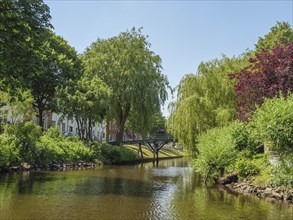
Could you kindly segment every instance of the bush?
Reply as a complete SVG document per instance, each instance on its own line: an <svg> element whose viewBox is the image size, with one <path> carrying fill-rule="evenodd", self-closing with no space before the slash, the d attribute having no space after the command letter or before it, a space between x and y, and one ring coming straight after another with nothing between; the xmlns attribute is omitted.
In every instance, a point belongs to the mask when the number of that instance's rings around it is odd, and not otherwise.
<svg viewBox="0 0 293 220"><path fill-rule="evenodd" d="M292 161L293 155L291 155L290 158L284 158L280 159L278 164L276 166L272 167L271 176L271 183L276 186L281 186L289 188L293 188L293 159Z"/></svg>
<svg viewBox="0 0 293 220"><path fill-rule="evenodd" d="M237 161L235 165L236 171L240 177L245 178L255 176L259 174L260 173L260 169L254 162L249 159L241 159Z"/></svg>
<svg viewBox="0 0 293 220"><path fill-rule="evenodd" d="M259 147L262 145L257 141L255 139L251 134L251 129L247 124L239 122L235 122L237 123L234 123L232 131L232 137L234 140L235 145L238 150L240 151L247 150L247 153L251 156L259 152Z"/></svg>
<svg viewBox="0 0 293 220"><path fill-rule="evenodd" d="M293 187L293 119L293 95L291 94L285 98L283 97L271 99L266 99L263 105L257 109L251 120L250 125L253 129L253 135L260 141L264 143L269 143L270 147L279 157L277 166L272 167L271 174L271 183L278 186Z"/></svg>
<svg viewBox="0 0 293 220"><path fill-rule="evenodd" d="M21 160L19 156L19 149L16 145L16 142L14 138L13 137L6 134L4 134L0 136L0 159L1 157L0 163L0 167L4 167L12 165L16 165L20 164Z"/></svg>
<svg viewBox="0 0 293 220"><path fill-rule="evenodd" d="M107 164L124 162L138 159L138 155L132 151L122 146L113 146L108 144L100 143L94 143L92 146L93 153L95 158L101 160L102 162Z"/></svg>
<svg viewBox="0 0 293 220"><path fill-rule="evenodd" d="M46 165L52 162L54 163L63 162L69 162L82 160L85 161L93 161L93 155L90 148L84 145L85 144L76 137L66 137L61 134L58 128L52 126L41 138L37 145L36 159L38 164L42 165Z"/></svg>
<svg viewBox="0 0 293 220"><path fill-rule="evenodd" d="M286 156L293 153L293 148L293 95L289 95L286 99L283 97L272 99L266 99L264 103L261 107L257 109L251 120L250 125L253 129L253 134L256 139L263 143L269 142L272 143L272 148L278 155L282 156Z"/></svg>
<svg viewBox="0 0 293 220"><path fill-rule="evenodd" d="M36 142L40 139L42 132L39 126L32 122L24 122L19 123L4 126L4 133L1 137L1 146L2 152L5 152L7 160L5 163L7 165L17 165L22 162L27 162L33 164L35 156L36 148Z"/></svg>
<svg viewBox="0 0 293 220"><path fill-rule="evenodd" d="M204 176L205 182L209 178L213 177L217 177L223 175L225 168L226 168L235 162L238 152L235 147L235 146L231 133L232 135L233 124L227 127L215 128L210 130L203 134L198 137L198 155L194 162L195 169Z"/></svg>

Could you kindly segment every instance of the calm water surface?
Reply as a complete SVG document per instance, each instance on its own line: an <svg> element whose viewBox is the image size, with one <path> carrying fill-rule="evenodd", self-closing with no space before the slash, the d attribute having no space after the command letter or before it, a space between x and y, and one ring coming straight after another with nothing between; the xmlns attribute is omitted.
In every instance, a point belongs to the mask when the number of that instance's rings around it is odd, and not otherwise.
<svg viewBox="0 0 293 220"><path fill-rule="evenodd" d="M107 166L89 170L47 172L47 171L0 175L0 219L131 219L158 219L162 220L185 219L215 219L257 219L261 220L268 219L293 219L293 205L269 202L253 196L234 195L215 187L207 188L203 186L198 175L192 171L191 164L185 159L161 160L158 165L151 163L129 166Z"/></svg>

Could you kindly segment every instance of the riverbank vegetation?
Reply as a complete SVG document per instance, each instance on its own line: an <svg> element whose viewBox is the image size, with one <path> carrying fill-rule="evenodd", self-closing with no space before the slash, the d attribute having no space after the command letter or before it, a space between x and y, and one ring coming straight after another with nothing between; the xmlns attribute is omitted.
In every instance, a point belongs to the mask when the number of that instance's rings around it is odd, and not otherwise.
<svg viewBox="0 0 293 220"><path fill-rule="evenodd" d="M142 146L143 158L141 158L138 150L138 146L132 145L118 146L114 146L104 143L93 142L87 143L80 140L75 136L64 136L60 131L58 127L50 127L47 132L42 132L39 126L32 122L21 122L10 125L5 125L3 134L0 135L0 168L18 167L25 162L28 166L38 168L49 168L54 164L58 165L72 163L92 163L115 164L137 161L153 158L152 152L144 146ZM159 155L159 158L175 157L182 156L182 154L179 150L173 149L162 149Z"/></svg>
<svg viewBox="0 0 293 220"><path fill-rule="evenodd" d="M236 172L241 179L249 178L259 184L268 184L290 188L293 188L293 153L293 136L292 105L293 97L292 93L293 87L293 31L289 24L284 22L278 22L268 34L258 40L254 50L247 51L237 57L229 58L223 55L220 59L204 62L199 65L197 74L188 74L181 81L178 87L177 101L171 104L171 114L168 120L168 130L178 138L179 142L195 154L195 169L200 172L206 181L210 179L218 180L219 177L229 173Z"/></svg>

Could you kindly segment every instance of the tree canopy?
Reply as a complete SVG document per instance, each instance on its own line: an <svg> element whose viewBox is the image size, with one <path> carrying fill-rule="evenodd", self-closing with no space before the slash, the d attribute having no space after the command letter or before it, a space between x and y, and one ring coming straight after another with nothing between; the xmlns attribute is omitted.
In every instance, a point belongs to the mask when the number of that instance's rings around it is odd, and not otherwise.
<svg viewBox="0 0 293 220"><path fill-rule="evenodd" d="M167 97L167 90L168 82L166 76L161 73L162 68L161 63L161 58L150 50L150 44L147 40L147 37L142 34L142 30L133 28L132 30L120 33L119 35L105 40L99 39L90 46L86 51L84 55L85 61L85 68L88 74L94 76L98 76L112 91L109 101L109 105L107 111L107 117L115 119L119 129L117 137L118 144L122 141L123 134L126 121L130 114L136 117L136 122L146 126L149 122L149 118L160 109L160 105L163 104Z"/></svg>
<svg viewBox="0 0 293 220"><path fill-rule="evenodd" d="M91 141L93 140L92 133L92 126L97 122L101 122L105 115L109 97L111 91L110 90L101 79L96 76L90 77L84 74L78 81L72 81L67 87L58 89L58 93L56 101L57 105L57 111L61 113L71 119L75 119L77 123L78 131L78 135L82 140Z"/></svg>
<svg viewBox="0 0 293 220"><path fill-rule="evenodd" d="M237 98L237 102L239 118L240 120L244 121L248 120L252 112L256 109L257 105L262 105L264 98L271 98L278 96L282 93L284 96L293 91L293 42L288 45L286 46L276 46L271 52L264 50L261 52L257 53L255 58L250 59L250 65L240 71L235 73L234 76L237 80L235 87Z"/></svg>
<svg viewBox="0 0 293 220"><path fill-rule="evenodd" d="M211 61L201 63L199 66L197 75L191 74L187 74L181 81L178 87L177 101L172 105L174 105L168 121L168 130L176 136L181 144L191 149L195 147L197 136L201 133L211 128L226 125L236 118L236 99L234 89L234 82L229 79L229 74L242 67L246 66L247 62L247 55L246 54L235 58L229 58L224 56L220 59L216 59Z"/></svg>
<svg viewBox="0 0 293 220"><path fill-rule="evenodd" d="M277 24L270 29L270 32L263 37L260 37L256 45L255 46L255 50L256 52L260 52L262 50L267 50L271 51L272 49L278 45L286 45L292 42L293 40L293 30L289 23L287 22L277 22Z"/></svg>
<svg viewBox="0 0 293 220"><path fill-rule="evenodd" d="M81 68L81 62L77 55L75 49L70 46L63 38L49 30L45 33L47 33L47 37L39 49L40 57L38 58L42 67L37 74L31 77L28 77L26 81L31 89L34 100L34 106L38 112L39 124L42 128L43 124L43 112L46 110L54 110L53 101L55 97L56 90L58 86L65 86L69 84L70 80L74 80L80 78L82 69Z"/></svg>
<svg viewBox="0 0 293 220"><path fill-rule="evenodd" d="M33 75L37 75L42 66L39 59L40 53L39 47L43 44L44 36L43 34L45 29L52 28L52 26L49 21L51 17L49 11L49 7L40 0L29 0L25 1L17 0L1 0L0 5L0 52L0 75L2 80L5 80L5 85L13 86L13 84L18 84L15 86L26 86L26 78Z"/></svg>

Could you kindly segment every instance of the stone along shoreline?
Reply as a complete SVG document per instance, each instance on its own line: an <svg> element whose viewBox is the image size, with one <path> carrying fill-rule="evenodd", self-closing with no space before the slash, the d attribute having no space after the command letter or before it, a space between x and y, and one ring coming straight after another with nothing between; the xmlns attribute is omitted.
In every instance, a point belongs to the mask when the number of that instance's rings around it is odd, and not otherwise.
<svg viewBox="0 0 293 220"><path fill-rule="evenodd" d="M283 201L288 203L293 204L293 189L285 189L278 187L273 187L269 185L257 185L255 184L251 181L244 181L237 183L225 184L225 186L233 192L236 192L246 194L252 194L258 196L258 197L267 199L272 200Z"/></svg>

